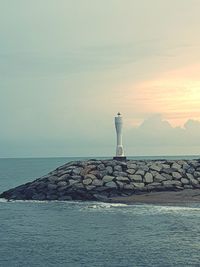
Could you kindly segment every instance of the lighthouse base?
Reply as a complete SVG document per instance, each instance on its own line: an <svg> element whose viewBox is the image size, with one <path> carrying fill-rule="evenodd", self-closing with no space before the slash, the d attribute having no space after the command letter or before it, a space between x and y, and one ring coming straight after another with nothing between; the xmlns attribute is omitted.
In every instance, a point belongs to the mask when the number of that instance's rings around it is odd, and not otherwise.
<svg viewBox="0 0 200 267"><path fill-rule="evenodd" d="M125 161L128 159L124 156L120 156L122 157L116 156L112 158L114 159L112 160Z"/></svg>

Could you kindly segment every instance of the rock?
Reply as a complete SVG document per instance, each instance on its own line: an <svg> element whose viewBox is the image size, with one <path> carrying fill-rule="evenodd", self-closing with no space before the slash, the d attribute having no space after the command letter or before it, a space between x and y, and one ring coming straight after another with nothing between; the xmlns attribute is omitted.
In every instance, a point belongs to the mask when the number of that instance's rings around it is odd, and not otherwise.
<svg viewBox="0 0 200 267"><path fill-rule="evenodd" d="M189 180L194 179L194 176L192 174L188 173L186 173L186 175Z"/></svg>
<svg viewBox="0 0 200 267"><path fill-rule="evenodd" d="M189 184L189 180L185 178L181 178L181 183L185 185Z"/></svg>
<svg viewBox="0 0 200 267"><path fill-rule="evenodd" d="M57 183L57 186L62 187L63 187L67 186L67 182L63 181L61 181Z"/></svg>
<svg viewBox="0 0 200 267"><path fill-rule="evenodd" d="M125 184L124 183L120 181L116 181L116 183L119 187L120 189L124 189L123 188Z"/></svg>
<svg viewBox="0 0 200 267"><path fill-rule="evenodd" d="M58 199L58 200L63 201L68 201L72 200L72 197L71 196L67 196L63 195L65 196L60 196Z"/></svg>
<svg viewBox="0 0 200 267"><path fill-rule="evenodd" d="M94 194L94 196L97 200L102 201L103 201L107 202L109 198L107 196L100 194Z"/></svg>
<svg viewBox="0 0 200 267"><path fill-rule="evenodd" d="M140 175L129 175L129 178L133 181L138 182L142 182L142 176Z"/></svg>
<svg viewBox="0 0 200 267"><path fill-rule="evenodd" d="M161 173L162 176L166 178L166 180L172 180L173 179L172 175L165 173Z"/></svg>
<svg viewBox="0 0 200 267"><path fill-rule="evenodd" d="M86 188L89 192L90 191L96 188L97 187L93 185L90 185L86 186Z"/></svg>
<svg viewBox="0 0 200 267"><path fill-rule="evenodd" d="M114 171L113 174L115 176L127 176L129 175L125 172Z"/></svg>
<svg viewBox="0 0 200 267"><path fill-rule="evenodd" d="M134 174L136 172L135 169L128 169L125 171L129 174Z"/></svg>
<svg viewBox="0 0 200 267"><path fill-rule="evenodd" d="M88 174L84 176L84 179L89 179L94 180L98 178L93 174Z"/></svg>
<svg viewBox="0 0 200 267"><path fill-rule="evenodd" d="M107 175L103 177L103 182L107 183L113 181L114 177L113 176L109 176Z"/></svg>
<svg viewBox="0 0 200 267"><path fill-rule="evenodd" d="M158 182L158 183L166 180L166 177L162 176L161 174L157 173L154 178L154 180L153 178L154 182ZM171 180L171 179L170 178L170 180Z"/></svg>
<svg viewBox="0 0 200 267"><path fill-rule="evenodd" d="M73 170L73 174L77 175L81 175L80 174L83 169L82 167L77 167L79 168L74 168Z"/></svg>
<svg viewBox="0 0 200 267"><path fill-rule="evenodd" d="M117 189L118 188L116 183L112 181L111 182L107 182L105 185L106 187L111 188L116 188Z"/></svg>
<svg viewBox="0 0 200 267"><path fill-rule="evenodd" d="M152 183L153 181L153 175L151 173L147 172L144 177L144 181L147 183Z"/></svg>
<svg viewBox="0 0 200 267"><path fill-rule="evenodd" d="M41 193L42 194L34 194L32 197L33 200L42 200L40 201L45 200L46 200L46 198L45 194Z"/></svg>
<svg viewBox="0 0 200 267"><path fill-rule="evenodd" d="M144 187L145 186L144 183L131 183L134 187L135 188L140 189Z"/></svg>
<svg viewBox="0 0 200 267"><path fill-rule="evenodd" d="M122 166L118 165L114 166L114 171L122 172Z"/></svg>
<svg viewBox="0 0 200 267"><path fill-rule="evenodd" d="M58 177L56 176L51 176L48 178L49 182L54 183L57 181Z"/></svg>
<svg viewBox="0 0 200 267"><path fill-rule="evenodd" d="M187 169L187 173L192 174L196 171L195 170L193 167L189 167L191 168Z"/></svg>
<svg viewBox="0 0 200 267"><path fill-rule="evenodd" d="M72 174L71 179L79 181L80 179L81 181L81 176L77 175L73 175Z"/></svg>
<svg viewBox="0 0 200 267"><path fill-rule="evenodd" d="M103 164L99 164L97 167L97 169L101 171L101 170L105 170L105 165Z"/></svg>
<svg viewBox="0 0 200 267"><path fill-rule="evenodd" d="M80 189L84 189L85 188L83 184L81 183L76 183L72 185L74 189L75 188Z"/></svg>
<svg viewBox="0 0 200 267"><path fill-rule="evenodd" d="M194 187L200 183L195 179L190 179L190 184L194 186Z"/></svg>
<svg viewBox="0 0 200 267"><path fill-rule="evenodd" d="M172 186L180 186L181 188L182 184L181 182L176 180L171 180L173 181L163 181L162 183L165 187Z"/></svg>
<svg viewBox="0 0 200 267"><path fill-rule="evenodd" d="M150 184L150 186L155 187L163 186L162 185L162 184L158 182L154 182Z"/></svg>
<svg viewBox="0 0 200 267"><path fill-rule="evenodd" d="M151 170L154 170L160 172L162 168L162 166L154 164L153 164L149 166Z"/></svg>
<svg viewBox="0 0 200 267"><path fill-rule="evenodd" d="M124 189L127 190L133 190L134 189L134 185L132 184L124 184Z"/></svg>
<svg viewBox="0 0 200 267"><path fill-rule="evenodd" d="M178 170L182 168L182 166L175 162L172 164L172 168Z"/></svg>
<svg viewBox="0 0 200 267"><path fill-rule="evenodd" d="M128 162L127 165L128 168L133 169L137 168L137 165L134 163Z"/></svg>
<svg viewBox="0 0 200 267"><path fill-rule="evenodd" d="M117 181L129 182L129 181L128 177L118 176L116 178Z"/></svg>
<svg viewBox="0 0 200 267"><path fill-rule="evenodd" d="M56 180L59 181L67 181L69 178L70 177L69 174L65 174L61 176Z"/></svg>
<svg viewBox="0 0 200 267"><path fill-rule="evenodd" d="M112 174L113 173L113 169L112 166L107 166L106 168L107 174Z"/></svg>
<svg viewBox="0 0 200 267"><path fill-rule="evenodd" d="M91 184L93 180L89 178L87 179L85 179L81 182L85 185L90 185Z"/></svg>
<svg viewBox="0 0 200 267"><path fill-rule="evenodd" d="M103 181L98 179L94 179L96 180L93 180L92 185L97 186L103 186Z"/></svg>
<svg viewBox="0 0 200 267"><path fill-rule="evenodd" d="M70 186L73 186L71 185L75 184L79 182L78 180L73 180L71 179L68 181Z"/></svg>
<svg viewBox="0 0 200 267"><path fill-rule="evenodd" d="M162 169L162 172L167 174L171 174L171 176L173 172L176 172L176 169L170 168L166 168Z"/></svg>
<svg viewBox="0 0 200 267"><path fill-rule="evenodd" d="M196 171L193 173L193 174L195 178L200 178L200 172Z"/></svg>
<svg viewBox="0 0 200 267"><path fill-rule="evenodd" d="M96 169L96 165L89 165L84 168L83 169L82 171L81 169L80 175L83 176L84 176L93 170Z"/></svg>
<svg viewBox="0 0 200 267"><path fill-rule="evenodd" d="M178 172L173 172L172 175L173 178L176 179L181 179L182 177L182 175Z"/></svg>
<svg viewBox="0 0 200 267"><path fill-rule="evenodd" d="M135 174L138 175L144 176L145 172L146 171L141 170L137 170Z"/></svg>
<svg viewBox="0 0 200 267"><path fill-rule="evenodd" d="M48 187L49 190L52 190L57 189L57 185L55 184L53 184L49 183L47 187Z"/></svg>

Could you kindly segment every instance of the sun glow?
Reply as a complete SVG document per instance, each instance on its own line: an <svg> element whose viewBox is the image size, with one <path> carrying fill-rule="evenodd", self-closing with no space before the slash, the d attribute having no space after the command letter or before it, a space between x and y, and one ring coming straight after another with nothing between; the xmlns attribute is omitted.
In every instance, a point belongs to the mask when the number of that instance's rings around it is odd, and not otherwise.
<svg viewBox="0 0 200 267"><path fill-rule="evenodd" d="M142 82L135 85L134 84L134 88L130 89L129 102L131 98L133 100L132 105L136 106L138 110L144 114L151 114L158 113L162 114L164 118L168 120L173 126L183 126L186 121L190 118L200 120L200 80L196 79L196 77L188 77L188 73L192 74L189 70L185 69L181 71L174 71L157 78L153 80ZM200 71L200 66L198 68Z"/></svg>

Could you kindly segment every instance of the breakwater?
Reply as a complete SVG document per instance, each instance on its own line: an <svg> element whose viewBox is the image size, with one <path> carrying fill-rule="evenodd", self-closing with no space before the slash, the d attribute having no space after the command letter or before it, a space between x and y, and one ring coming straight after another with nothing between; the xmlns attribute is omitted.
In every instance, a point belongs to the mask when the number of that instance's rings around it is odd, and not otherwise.
<svg viewBox="0 0 200 267"><path fill-rule="evenodd" d="M128 160L124 162L113 160L96 160L93 159L85 161L73 161L57 168L46 175L31 182L19 186L4 192L0 196L2 198L17 200L96 200L109 201L109 198L120 196L124 197L136 194L143 194L147 192L183 190L188 189L200 189L200 160Z"/></svg>

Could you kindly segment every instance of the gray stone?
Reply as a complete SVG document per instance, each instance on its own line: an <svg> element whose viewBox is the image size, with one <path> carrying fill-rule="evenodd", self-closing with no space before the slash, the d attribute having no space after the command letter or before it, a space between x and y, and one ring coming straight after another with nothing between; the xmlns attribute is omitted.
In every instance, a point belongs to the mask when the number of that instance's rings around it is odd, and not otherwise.
<svg viewBox="0 0 200 267"><path fill-rule="evenodd" d="M83 184L81 183L75 183L74 185L73 183L73 188L82 189L84 189L85 188Z"/></svg>
<svg viewBox="0 0 200 267"><path fill-rule="evenodd" d="M124 189L123 188L125 184L119 181L116 181L116 182L120 189Z"/></svg>
<svg viewBox="0 0 200 267"><path fill-rule="evenodd" d="M134 187L135 188L140 189L144 187L145 186L144 183L131 183Z"/></svg>
<svg viewBox="0 0 200 267"><path fill-rule="evenodd" d="M196 170L193 174L195 178L199 178L200 176L200 172L197 171Z"/></svg>
<svg viewBox="0 0 200 267"><path fill-rule="evenodd" d="M178 172L173 172L172 175L173 178L176 179L181 179L182 177L182 175Z"/></svg>
<svg viewBox="0 0 200 267"><path fill-rule="evenodd" d="M190 181L191 185L195 186L199 184L199 182L195 179L190 179Z"/></svg>
<svg viewBox="0 0 200 267"><path fill-rule="evenodd" d="M196 170L192 167L188 168L190 169L187 169L187 173L193 174L195 171Z"/></svg>
<svg viewBox="0 0 200 267"><path fill-rule="evenodd" d="M157 173L154 178L154 182L161 182L166 180L166 177L162 176L161 174Z"/></svg>
<svg viewBox="0 0 200 267"><path fill-rule="evenodd" d="M118 176L117 175L116 180L125 182L129 182L129 181L128 177Z"/></svg>
<svg viewBox="0 0 200 267"><path fill-rule="evenodd" d="M34 194L32 197L33 200L46 200L46 198L45 194L39 193L41 194Z"/></svg>
<svg viewBox="0 0 200 267"><path fill-rule="evenodd" d="M167 174L171 174L177 170L173 168L164 168L163 167L162 172Z"/></svg>
<svg viewBox="0 0 200 267"><path fill-rule="evenodd" d="M144 177L144 181L147 183L152 183L153 181L153 175L152 174L148 172L149 173L146 173Z"/></svg>
<svg viewBox="0 0 200 267"><path fill-rule="evenodd" d="M58 200L63 201L69 201L73 199L71 198L73 197L69 196L63 195L65 196L60 196L58 199Z"/></svg>
<svg viewBox="0 0 200 267"><path fill-rule="evenodd" d="M170 180L172 181L163 181L162 183L165 187L172 186L180 186L181 188L182 184L180 181L174 180Z"/></svg>
<svg viewBox="0 0 200 267"><path fill-rule="evenodd" d="M89 178L85 179L81 182L85 185L90 185L91 184L93 180Z"/></svg>
<svg viewBox="0 0 200 267"><path fill-rule="evenodd" d="M84 179L89 179L94 180L98 178L93 174L88 174L84 176Z"/></svg>
<svg viewBox="0 0 200 267"><path fill-rule="evenodd" d="M137 165L134 163L128 162L127 165L128 168L133 169L137 168Z"/></svg>
<svg viewBox="0 0 200 267"><path fill-rule="evenodd" d="M145 172L146 171L141 170L137 170L135 174L138 175L144 176Z"/></svg>
<svg viewBox="0 0 200 267"><path fill-rule="evenodd" d="M70 178L74 180L79 180L77 181L81 180L81 176L77 175L72 175Z"/></svg>
<svg viewBox="0 0 200 267"><path fill-rule="evenodd" d="M132 184L124 184L124 189L127 190L133 190L134 189L134 185Z"/></svg>
<svg viewBox="0 0 200 267"><path fill-rule="evenodd" d="M140 175L129 175L129 178L133 181L138 182L142 182L142 176Z"/></svg>
<svg viewBox="0 0 200 267"><path fill-rule="evenodd" d="M93 180L92 185L97 186L103 186L103 181L98 179L94 179L96 180Z"/></svg>
<svg viewBox="0 0 200 267"><path fill-rule="evenodd" d="M83 169L84 168L79 167L78 168L74 168L73 170L73 174L77 175L81 175L80 174Z"/></svg>
<svg viewBox="0 0 200 267"><path fill-rule="evenodd" d="M97 187L93 185L90 185L86 186L86 188L89 192L90 191L96 188Z"/></svg>
<svg viewBox="0 0 200 267"><path fill-rule="evenodd" d="M162 168L162 166L155 164L153 164L149 166L151 170L154 170L160 172Z"/></svg>
<svg viewBox="0 0 200 267"><path fill-rule="evenodd" d="M99 164L97 167L97 169L101 171L101 170L105 170L105 165L103 164Z"/></svg>
<svg viewBox="0 0 200 267"><path fill-rule="evenodd" d="M128 169L125 171L129 174L134 174L136 172L135 169Z"/></svg>
<svg viewBox="0 0 200 267"><path fill-rule="evenodd" d="M57 188L57 186L58 185L54 184L49 183L48 186L47 186L49 190L53 190Z"/></svg>
<svg viewBox="0 0 200 267"><path fill-rule="evenodd" d="M177 170L181 169L182 167L182 166L175 162L172 164L172 168L176 169Z"/></svg>
<svg viewBox="0 0 200 267"><path fill-rule="evenodd" d="M127 176L129 175L125 172L121 172L115 171L113 173L114 176Z"/></svg>
<svg viewBox="0 0 200 267"><path fill-rule="evenodd" d="M105 185L106 187L116 189L118 188L116 183L112 181L111 182L107 182Z"/></svg>
<svg viewBox="0 0 200 267"><path fill-rule="evenodd" d="M78 183L80 181L71 179L69 181L69 185L72 186L74 184Z"/></svg>
<svg viewBox="0 0 200 267"><path fill-rule="evenodd" d="M47 179L52 183L53 183L57 181L58 177L56 176L51 176Z"/></svg>
<svg viewBox="0 0 200 267"><path fill-rule="evenodd" d="M150 184L150 186L157 187L162 186L162 184L158 182L154 182Z"/></svg>
<svg viewBox="0 0 200 267"><path fill-rule="evenodd" d="M69 174L65 174L61 176L56 180L59 181L64 181L68 180L69 176L70 178Z"/></svg>
<svg viewBox="0 0 200 267"><path fill-rule="evenodd" d="M67 182L63 181L61 181L56 184L60 187L62 187L67 186Z"/></svg>
<svg viewBox="0 0 200 267"><path fill-rule="evenodd" d="M120 172L122 172L122 166L118 165L116 165L115 167L114 165L114 170Z"/></svg>
<svg viewBox="0 0 200 267"><path fill-rule="evenodd" d="M194 179L194 176L192 174L188 173L186 173L186 175L189 180Z"/></svg>
<svg viewBox="0 0 200 267"><path fill-rule="evenodd" d="M112 174L113 173L113 169L112 166L107 166L106 168L107 174Z"/></svg>
<svg viewBox="0 0 200 267"><path fill-rule="evenodd" d="M172 175L165 173L161 173L162 176L166 178L166 180L172 180L173 179Z"/></svg>
<svg viewBox="0 0 200 267"><path fill-rule="evenodd" d="M181 181L181 183L185 185L189 184L189 180L185 178L182 178Z"/></svg>
<svg viewBox="0 0 200 267"><path fill-rule="evenodd" d="M106 176L103 177L103 182L105 182L105 183L113 181L113 179L116 177L106 175Z"/></svg>

